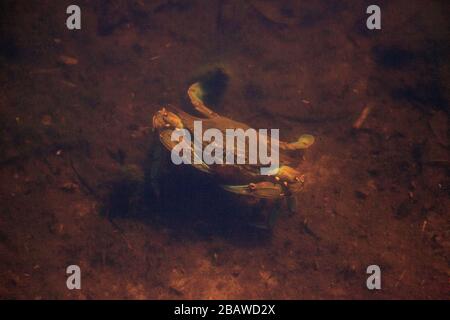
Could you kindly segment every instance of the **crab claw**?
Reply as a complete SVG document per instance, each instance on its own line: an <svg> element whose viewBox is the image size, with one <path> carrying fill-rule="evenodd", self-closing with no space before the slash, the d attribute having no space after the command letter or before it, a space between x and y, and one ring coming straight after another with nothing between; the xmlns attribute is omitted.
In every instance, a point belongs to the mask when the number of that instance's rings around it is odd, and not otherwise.
<svg viewBox="0 0 450 320"><path fill-rule="evenodd" d="M281 185L270 182L260 182L258 183L251 183L247 185L223 185L222 187L226 190L233 193L249 196L253 196L258 198L275 199L282 197L284 195Z"/></svg>
<svg viewBox="0 0 450 320"><path fill-rule="evenodd" d="M300 174L300 172L293 168L289 166L281 166L277 171L275 175L276 182L277 181L285 181L289 183L290 184L299 183L303 184L305 179L304 177L305 176Z"/></svg>
<svg viewBox="0 0 450 320"><path fill-rule="evenodd" d="M168 111L164 108L162 108L162 109L156 112L152 119L153 129L157 129L157 130L165 128L176 128L181 129L184 127L181 119L175 113Z"/></svg>

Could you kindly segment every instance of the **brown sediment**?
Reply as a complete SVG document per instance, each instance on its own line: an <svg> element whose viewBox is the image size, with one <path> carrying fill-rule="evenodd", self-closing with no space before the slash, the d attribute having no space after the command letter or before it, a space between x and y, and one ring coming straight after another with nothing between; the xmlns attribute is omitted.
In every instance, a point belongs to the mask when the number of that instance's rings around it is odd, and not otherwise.
<svg viewBox="0 0 450 320"><path fill-rule="evenodd" d="M448 299L449 220L448 133L448 91L449 75L447 50L449 19L444 16L445 2L397 1L382 5L382 31L370 31L365 28L366 9L360 1L348 6L340 1L282 1L271 4L259 1L155 1L151 3L116 0L82 4L82 30L70 31L65 28L66 10L63 2L8 1L1 5L0 88L0 298L37 299L89 299L112 298L139 299L316 299L321 298ZM294 141L303 133L312 133L316 139L314 146L305 153L301 168L305 175L305 188L297 197L298 213L280 216L271 233L250 227L261 218L256 204L249 207L194 170L172 166L162 172L160 199L154 195L149 179L152 175L151 155L158 142L149 131L152 114L169 104L191 108L186 93L187 87L212 67L222 68L229 77L224 93L212 107L214 111L257 128L279 128L283 141ZM366 267L373 264L381 266L383 290L370 292L366 287ZM65 268L74 263L82 269L82 291L67 290ZM360 118L356 131L353 126L363 106L371 106L370 114Z"/></svg>

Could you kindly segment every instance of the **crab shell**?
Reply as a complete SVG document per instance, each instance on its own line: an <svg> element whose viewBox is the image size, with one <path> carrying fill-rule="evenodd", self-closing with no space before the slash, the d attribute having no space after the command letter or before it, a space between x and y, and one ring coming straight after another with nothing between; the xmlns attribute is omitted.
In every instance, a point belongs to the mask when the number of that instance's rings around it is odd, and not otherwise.
<svg viewBox="0 0 450 320"><path fill-rule="evenodd" d="M305 180L304 175L292 167L294 160L285 151L305 148L310 146L314 140L308 136L305 145L305 139L299 143L289 143L278 141L280 152L279 158L280 166L272 175L260 175L261 164L251 165L247 164L241 165L219 164L208 165L203 162L199 164L191 163L195 168L214 176L225 190L242 195L270 199L279 199L285 197L291 197L303 187ZM194 121L202 121L203 129L215 128L224 133L226 129L241 129L246 130L250 128L248 125L217 114L204 105L200 97L201 93L201 86L197 83L189 87L188 94L195 109L206 117L202 118L191 115L174 106L168 106L156 112L152 119L153 129L158 132L161 143L170 151L179 142L170 140L173 130L186 129L192 134L194 130ZM192 152L193 157L197 156ZM191 147L194 150L192 142Z"/></svg>

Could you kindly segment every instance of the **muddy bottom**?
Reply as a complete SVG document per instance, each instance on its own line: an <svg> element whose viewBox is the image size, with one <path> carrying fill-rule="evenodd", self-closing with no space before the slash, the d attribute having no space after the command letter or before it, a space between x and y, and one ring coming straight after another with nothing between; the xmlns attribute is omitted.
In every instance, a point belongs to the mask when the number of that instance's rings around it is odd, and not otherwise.
<svg viewBox="0 0 450 320"><path fill-rule="evenodd" d="M204 1L108 1L77 1L82 11L80 31L65 28L67 1L2 1L0 12L0 298L7 299L448 299L450 206L448 102L450 81L448 35L450 28L446 1L378 1L382 11L382 30L367 30L367 1ZM186 93L189 85L200 79L208 85L208 103L215 112L257 128L279 128L281 140L294 141L302 134L313 134L316 142L299 157L297 169L305 175L305 188L297 194L297 212L288 215L284 204L273 228L266 230L254 226L265 222L267 207L224 191L211 177L190 167L171 165L169 150L162 153L157 189L153 183L154 153L162 146L152 130L152 114L170 103L194 114ZM81 267L82 290L68 290L66 268L72 264ZM368 290L366 269L372 264L381 267L381 290Z"/></svg>

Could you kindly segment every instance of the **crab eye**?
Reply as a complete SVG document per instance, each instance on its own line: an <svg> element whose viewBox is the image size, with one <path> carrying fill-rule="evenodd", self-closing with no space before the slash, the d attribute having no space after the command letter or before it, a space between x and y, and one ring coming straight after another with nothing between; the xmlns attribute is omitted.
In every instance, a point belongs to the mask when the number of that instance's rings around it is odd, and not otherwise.
<svg viewBox="0 0 450 320"><path fill-rule="evenodd" d="M256 189L256 185L254 183L250 183L248 186L250 190L255 190Z"/></svg>

